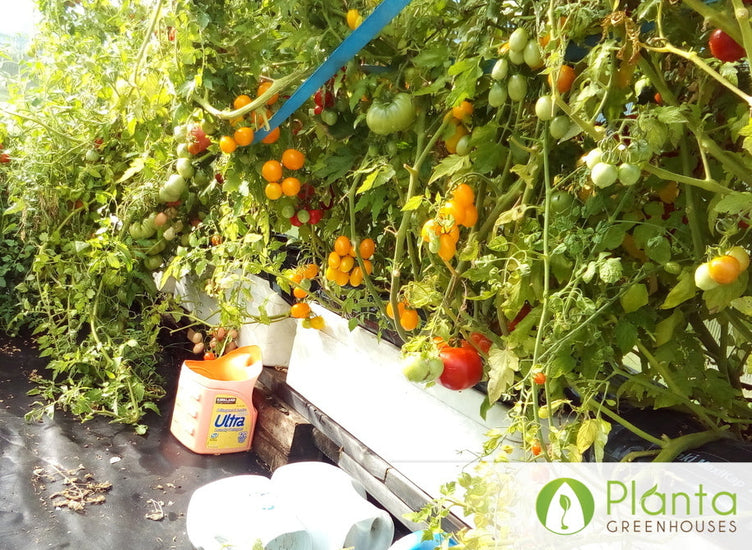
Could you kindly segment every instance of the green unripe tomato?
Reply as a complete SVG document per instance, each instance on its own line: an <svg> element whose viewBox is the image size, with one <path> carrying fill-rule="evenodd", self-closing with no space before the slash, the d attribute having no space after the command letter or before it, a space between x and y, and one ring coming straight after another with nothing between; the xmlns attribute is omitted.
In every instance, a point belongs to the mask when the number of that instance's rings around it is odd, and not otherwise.
<svg viewBox="0 0 752 550"><path fill-rule="evenodd" d="M488 98L488 104L492 107L497 108L503 105L506 101L508 96L506 87L498 82L493 85L489 91Z"/></svg>
<svg viewBox="0 0 752 550"><path fill-rule="evenodd" d="M627 163L622 163L618 169L618 176L619 180L623 185L628 186L633 185L639 181L641 174L641 170L639 166Z"/></svg>
<svg viewBox="0 0 752 550"><path fill-rule="evenodd" d="M507 91L510 99L516 102L521 101L525 96L527 92L527 79L523 76L519 74L514 74L509 78L507 86Z"/></svg>
<svg viewBox="0 0 752 550"><path fill-rule="evenodd" d="M491 78L495 80L502 80L507 77L508 71L508 60L504 58L499 58L496 62L493 67L491 73Z"/></svg>
<svg viewBox="0 0 752 550"><path fill-rule="evenodd" d="M594 185L599 188L606 188L612 185L617 181L618 175L618 170L616 166L603 162L599 162L591 169L591 179Z"/></svg>
<svg viewBox="0 0 752 550"><path fill-rule="evenodd" d="M309 210L302 209L297 212L297 217L299 221L303 224L304 224L308 223L310 219L310 215L308 211Z"/></svg>
<svg viewBox="0 0 752 550"><path fill-rule="evenodd" d="M537 117L542 121L548 121L553 119L555 111L555 104L551 95L545 95L538 98L535 105L535 112Z"/></svg>
<svg viewBox="0 0 752 550"><path fill-rule="evenodd" d="M568 116L564 115L560 115L555 117L554 117L549 126L549 131L552 137L558 140L564 137L569 131L571 123Z"/></svg>
<svg viewBox="0 0 752 550"><path fill-rule="evenodd" d="M464 156L468 154L470 150L470 143L471 137L468 133L468 135L462 136L458 141L456 145L456 154L461 155L459 156Z"/></svg>
<svg viewBox="0 0 752 550"><path fill-rule="evenodd" d="M509 39L509 43L510 51L523 52L528 42L529 38L527 30L523 27L517 27L512 33Z"/></svg>

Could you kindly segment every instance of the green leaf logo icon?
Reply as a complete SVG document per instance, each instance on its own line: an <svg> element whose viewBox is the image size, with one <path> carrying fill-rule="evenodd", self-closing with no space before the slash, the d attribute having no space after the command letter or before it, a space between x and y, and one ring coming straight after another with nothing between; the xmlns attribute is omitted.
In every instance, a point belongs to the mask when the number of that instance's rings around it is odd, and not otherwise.
<svg viewBox="0 0 752 550"><path fill-rule="evenodd" d="M559 478L548 483L539 492L536 503L536 513L539 520L546 529L556 534L567 535L578 533L590 523L593 517L595 508L593 496L589 489L580 481L570 478Z"/></svg>

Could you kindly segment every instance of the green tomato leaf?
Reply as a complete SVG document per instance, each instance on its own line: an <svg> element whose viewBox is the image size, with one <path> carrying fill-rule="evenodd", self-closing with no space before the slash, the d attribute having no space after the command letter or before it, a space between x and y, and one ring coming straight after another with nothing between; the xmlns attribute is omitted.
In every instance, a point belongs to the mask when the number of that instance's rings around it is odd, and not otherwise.
<svg viewBox="0 0 752 550"><path fill-rule="evenodd" d="M733 215L737 215L749 212L752 212L752 192L739 192L737 193L731 193L726 195L717 202L713 208L715 212Z"/></svg>
<svg viewBox="0 0 752 550"><path fill-rule="evenodd" d="M676 307L682 303L694 297L697 289L695 284L693 275L690 270L684 270L679 276L679 280L675 286L670 290L660 309L670 309Z"/></svg>
<svg viewBox="0 0 752 550"><path fill-rule="evenodd" d="M401 211L410 211L415 210L420 207L423 200L423 196L417 195L412 197L411 197L403 207Z"/></svg>
<svg viewBox="0 0 752 550"><path fill-rule="evenodd" d="M449 155L436 165L428 183L430 184L440 179L450 177L456 174L467 170L472 166L472 162L468 156L453 155Z"/></svg>
<svg viewBox="0 0 752 550"><path fill-rule="evenodd" d="M671 257L671 247L668 240L662 236L656 236L648 241L645 250L648 257L657 263L662 265L670 261Z"/></svg>
<svg viewBox="0 0 752 550"><path fill-rule="evenodd" d="M720 285L703 293L703 298L708 309L712 313L716 313L726 308L735 300L743 295L746 290L749 277L749 271L745 271L733 283Z"/></svg>
<svg viewBox="0 0 752 550"><path fill-rule="evenodd" d="M506 349L501 349L494 345L489 351L488 362L489 372L488 390L489 402L494 403L511 387L514 382L514 375L519 369L519 359L516 354Z"/></svg>
<svg viewBox="0 0 752 550"><path fill-rule="evenodd" d="M737 298L731 301L730 305L735 309L744 315L752 317L752 296L742 296L744 297Z"/></svg>
<svg viewBox="0 0 752 550"><path fill-rule="evenodd" d="M645 305L647 305L649 301L648 290L646 286L642 284L633 284L620 298L620 302L625 312L630 313L637 310Z"/></svg>
<svg viewBox="0 0 752 550"><path fill-rule="evenodd" d="M624 354L632 350L637 343L638 339L638 331L636 326L629 322L621 319L616 326L614 331L615 341L620 351Z"/></svg>
<svg viewBox="0 0 752 550"><path fill-rule="evenodd" d="M669 342L673 337L675 330L682 328L686 325L686 320L682 311L676 308L669 317L659 322L656 326L654 334L655 340L655 346L658 347Z"/></svg>

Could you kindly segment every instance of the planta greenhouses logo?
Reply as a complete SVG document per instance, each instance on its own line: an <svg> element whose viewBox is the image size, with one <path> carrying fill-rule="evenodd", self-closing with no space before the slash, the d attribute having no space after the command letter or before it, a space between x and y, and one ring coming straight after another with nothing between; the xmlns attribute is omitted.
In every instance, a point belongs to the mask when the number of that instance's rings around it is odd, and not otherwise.
<svg viewBox="0 0 752 550"><path fill-rule="evenodd" d="M595 508L593 495L587 487L579 481L569 478L560 478L547 483L539 492L536 503L536 510L539 520L547 530L559 535L569 535L577 533L586 527L593 518Z"/></svg>

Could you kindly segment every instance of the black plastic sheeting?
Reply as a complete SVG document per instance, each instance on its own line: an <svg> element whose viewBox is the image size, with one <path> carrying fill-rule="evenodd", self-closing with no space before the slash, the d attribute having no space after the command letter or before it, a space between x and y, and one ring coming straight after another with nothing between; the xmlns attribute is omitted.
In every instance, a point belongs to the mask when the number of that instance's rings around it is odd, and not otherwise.
<svg viewBox="0 0 752 550"><path fill-rule="evenodd" d="M193 491L206 483L232 475L249 474L269 475L267 468L251 453L216 455L198 455L184 447L168 432L180 359L167 360L164 369L172 374L168 395L160 405L161 415L149 414L143 421L150 428L145 436L136 435L132 427L109 423L106 419L98 418L85 423L60 412L40 423L29 423L23 419L34 399L25 394L32 386L28 378L32 370L42 373L45 365L28 341L0 336L0 550L73 549L192 549L186 533L185 513ZM82 512L70 509L61 493L74 488L63 483L64 477L79 479L76 485L91 500L104 498L104 502L86 504ZM68 499L75 504L80 498Z"/></svg>

